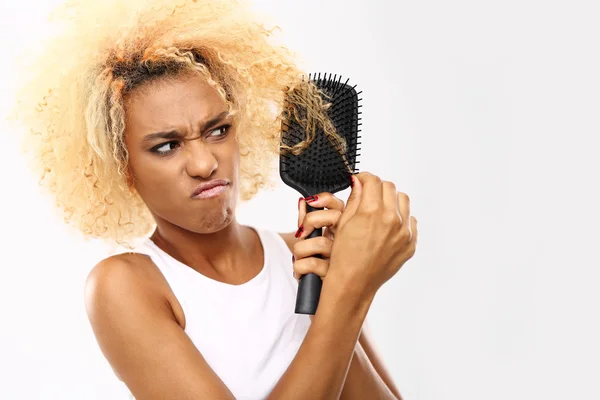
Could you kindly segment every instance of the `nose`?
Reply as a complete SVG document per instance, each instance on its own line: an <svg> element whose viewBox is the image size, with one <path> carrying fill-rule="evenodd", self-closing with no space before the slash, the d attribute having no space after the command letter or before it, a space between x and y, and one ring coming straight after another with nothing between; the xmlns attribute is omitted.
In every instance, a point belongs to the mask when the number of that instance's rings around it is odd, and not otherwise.
<svg viewBox="0 0 600 400"><path fill-rule="evenodd" d="M188 157L186 169L188 174L192 177L201 177L205 179L209 178L218 167L218 163L216 158L209 146L208 146L200 140L194 140L187 143L188 153Z"/></svg>

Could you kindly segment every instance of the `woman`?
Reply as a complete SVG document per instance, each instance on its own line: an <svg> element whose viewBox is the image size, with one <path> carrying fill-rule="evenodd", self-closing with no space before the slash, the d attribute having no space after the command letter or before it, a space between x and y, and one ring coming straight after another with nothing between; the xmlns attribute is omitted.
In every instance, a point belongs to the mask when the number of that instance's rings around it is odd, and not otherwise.
<svg viewBox="0 0 600 400"><path fill-rule="evenodd" d="M287 51L268 42L270 32L257 22L248 9L233 1L152 2L71 2L61 10L65 25L58 39L47 41L35 75L29 76L16 113L30 133L28 143L44 183L66 213L65 219L79 227L86 236L127 244L133 250L110 256L93 267L85 287L86 310L101 350L116 373L137 399L226 399L401 398L362 325L377 290L414 254L417 240L416 219L410 216L408 197L374 175L366 173L353 176L353 188L347 204L327 192L300 201L297 233L280 234L239 224L234 217L238 196L248 200L268 180L269 168L277 153L284 100L287 93L303 93L290 103L306 110L307 123L322 127L329 135L325 107L313 87L302 82L302 74ZM298 282L291 277L292 263L295 278L312 271L323 278L323 286L318 311L311 318L292 312ZM316 228L326 227L324 238L304 239ZM326 209L305 215L306 203Z"/></svg>

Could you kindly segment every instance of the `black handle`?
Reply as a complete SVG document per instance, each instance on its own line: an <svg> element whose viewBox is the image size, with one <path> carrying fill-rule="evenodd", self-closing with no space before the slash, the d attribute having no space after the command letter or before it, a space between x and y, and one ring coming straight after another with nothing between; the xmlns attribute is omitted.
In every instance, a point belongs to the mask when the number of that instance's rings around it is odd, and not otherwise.
<svg viewBox="0 0 600 400"><path fill-rule="evenodd" d="M300 277L296 301L295 313L300 314L307 314L314 315L317 309L321 292L322 284L322 278L313 273L309 273ZM306 239L322 236L322 228L315 229ZM314 208L306 204L306 209L307 213L317 210L323 210L318 208ZM317 258L322 258L322 255L316 255Z"/></svg>

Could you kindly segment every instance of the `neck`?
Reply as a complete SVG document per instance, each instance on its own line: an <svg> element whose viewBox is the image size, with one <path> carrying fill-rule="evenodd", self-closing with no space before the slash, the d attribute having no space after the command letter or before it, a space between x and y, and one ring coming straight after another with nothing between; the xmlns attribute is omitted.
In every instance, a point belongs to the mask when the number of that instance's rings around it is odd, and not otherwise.
<svg viewBox="0 0 600 400"><path fill-rule="evenodd" d="M260 244L251 228L240 225L235 219L224 228L212 233L197 233L185 230L177 226L164 222L158 225L151 238L155 244L176 259L201 273L210 275L214 273L218 276L231 280L244 276L247 272L247 261L254 258L261 248Z"/></svg>

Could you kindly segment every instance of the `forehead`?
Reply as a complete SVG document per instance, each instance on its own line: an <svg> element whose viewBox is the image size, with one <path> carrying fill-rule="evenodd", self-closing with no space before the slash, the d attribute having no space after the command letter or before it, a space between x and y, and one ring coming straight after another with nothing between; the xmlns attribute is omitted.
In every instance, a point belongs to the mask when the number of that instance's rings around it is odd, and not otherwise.
<svg viewBox="0 0 600 400"><path fill-rule="evenodd" d="M126 130L128 134L136 136L169 129L184 129L201 123L227 110L227 106L214 87L208 84L204 76L187 74L174 77L159 78L141 85L131 91L125 100L125 116Z"/></svg>

